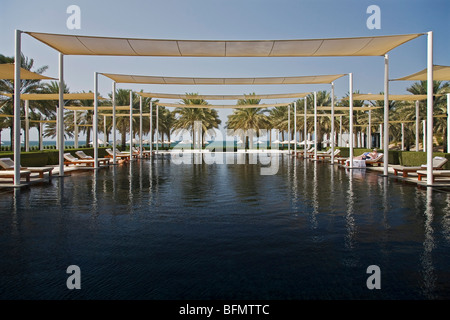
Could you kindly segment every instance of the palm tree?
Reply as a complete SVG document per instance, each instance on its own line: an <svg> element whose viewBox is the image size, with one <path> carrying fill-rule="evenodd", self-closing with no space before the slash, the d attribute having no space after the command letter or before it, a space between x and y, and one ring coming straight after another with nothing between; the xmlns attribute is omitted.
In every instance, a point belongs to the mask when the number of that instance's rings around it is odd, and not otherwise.
<svg viewBox="0 0 450 320"><path fill-rule="evenodd" d="M228 116L228 120L226 126L227 128L237 130L242 130L246 133L250 130L254 130L258 133L260 129L266 129L270 128L271 124L269 118L265 113L268 110L264 108L236 108L238 109L233 109L233 113ZM239 99L236 105L256 105L260 103L260 99L250 98L256 93L251 93L244 99ZM246 148L250 147L249 146L249 136L250 135L246 134L246 139L245 144Z"/></svg>
<svg viewBox="0 0 450 320"><path fill-rule="evenodd" d="M448 82L438 81L433 81L433 94L442 96L434 96L433 103L433 111L434 115L443 114L447 114L446 97L446 93L450 92L450 86ZM442 137L443 141L444 149L447 145L447 137L446 133L447 127L446 118L437 117L433 119L433 125L434 133L438 136ZM427 95L427 81L420 81L415 83L411 87L407 88L407 91L415 95ZM424 119L427 113L427 100L420 100L419 103L419 113ZM410 108L405 108L404 112L405 111L410 111L405 113L405 118L410 119L415 119L415 112L414 103L410 103Z"/></svg>
<svg viewBox="0 0 450 320"><path fill-rule="evenodd" d="M40 80L20 80L20 93L38 93L42 90L42 85ZM14 102L12 97L5 97L0 98L0 112L4 114L14 114ZM5 93L14 94L14 80L8 80L0 79L0 91ZM14 141L14 122L13 118L7 118L3 121L3 125L7 125L10 129L10 134L11 148ZM31 70L34 66L34 59L30 59L22 55L21 56L21 67L27 70ZM0 54L0 64L9 63L14 63L14 57L7 57ZM41 74L47 70L49 66L43 66L38 68L33 72ZM30 103L30 107L33 108L34 104Z"/></svg>
<svg viewBox="0 0 450 320"><path fill-rule="evenodd" d="M187 130L191 130L192 134L192 141L195 146L194 121L201 121L202 125L202 135L209 129L218 128L222 121L219 118L218 113L215 109L201 108L177 107L174 111L174 113L177 117L175 123L174 121L173 129L178 130L184 129ZM186 94L191 97L187 99L182 99L182 103L186 105L208 105L207 101L203 99L197 99L198 93L188 93Z"/></svg>

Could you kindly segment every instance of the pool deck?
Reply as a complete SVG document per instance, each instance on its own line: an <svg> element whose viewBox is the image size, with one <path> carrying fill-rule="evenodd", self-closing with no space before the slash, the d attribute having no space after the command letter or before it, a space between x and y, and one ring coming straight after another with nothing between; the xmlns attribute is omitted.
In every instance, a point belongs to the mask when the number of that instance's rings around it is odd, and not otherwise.
<svg viewBox="0 0 450 320"><path fill-rule="evenodd" d="M18 185L14 185L11 179L0 178L0 188L4 188L9 189L28 187L35 184L42 183L47 183L56 178L60 178L59 171L59 166L46 166L49 167L53 167L51 179L49 179L49 174L44 172L44 177L40 178L38 173L30 173L30 181L26 183L25 179L21 179L21 183ZM82 172L96 170L95 168L81 165L70 165L64 167L64 177L69 176L74 172ZM103 165L98 168L100 169L108 167L108 165Z"/></svg>
<svg viewBox="0 0 450 320"><path fill-rule="evenodd" d="M420 187L450 187L450 177L440 177L433 182L432 185L428 185L426 179L419 182L417 173L409 173L407 177L404 177L400 175L395 175L393 165L388 165L388 177L397 180L416 184ZM367 170L376 171L382 174L384 170L383 166L368 166L364 168L352 168L355 170ZM343 168L350 169L343 165L335 163L337 165Z"/></svg>

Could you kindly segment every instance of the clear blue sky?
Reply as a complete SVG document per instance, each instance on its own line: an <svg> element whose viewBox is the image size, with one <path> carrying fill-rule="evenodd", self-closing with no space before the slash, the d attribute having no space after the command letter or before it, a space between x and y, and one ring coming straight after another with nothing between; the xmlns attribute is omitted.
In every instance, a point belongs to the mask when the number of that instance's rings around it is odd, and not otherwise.
<svg viewBox="0 0 450 320"><path fill-rule="evenodd" d="M115 0L77 1L24 0L20 1L4 1L0 13L0 53L9 56L14 54L14 29L53 33L141 38L223 40L294 39L347 37L416 33L434 31L434 64L450 65L450 0L385 0L381 1L351 0L161 0L141 1L135 0L119 1ZM186 58L65 56L65 80L72 92L93 90L93 75L95 71L102 72L151 75L204 77L254 77L291 76L348 73L354 73L354 89L364 93L377 93L383 90L383 57L323 58ZM330 90L330 85L240 86L194 86L128 85L120 84L119 88L169 93L197 92L203 94L284 93ZM390 78L397 78L426 68L426 37L422 36L390 52ZM36 66L49 65L46 75L58 77L58 52L24 34L22 51L27 56L35 59ZM70 30L66 28L67 6L77 4L81 9L81 30ZM381 10L381 30L369 30L366 26L366 21L369 16L366 12L368 5L378 5ZM336 80L336 95L342 98L348 91L348 77ZM406 88L412 82L393 82L390 88L392 94L406 93ZM101 94L105 96L111 91L111 80L100 77L99 86ZM220 111L221 119L224 124L229 111ZM9 130L3 130L3 139L9 138ZM33 133L31 138L36 140L37 134Z"/></svg>

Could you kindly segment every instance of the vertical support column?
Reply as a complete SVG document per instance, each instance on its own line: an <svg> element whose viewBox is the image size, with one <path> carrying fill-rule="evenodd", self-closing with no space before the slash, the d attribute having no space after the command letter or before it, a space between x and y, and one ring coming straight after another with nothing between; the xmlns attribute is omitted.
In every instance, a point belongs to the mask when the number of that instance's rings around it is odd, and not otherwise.
<svg viewBox="0 0 450 320"><path fill-rule="evenodd" d="M296 155L297 149L297 103L295 100L294 105L294 155Z"/></svg>
<svg viewBox="0 0 450 320"><path fill-rule="evenodd" d="M334 109L335 105L334 94L334 82L332 82L331 85L331 130L331 151L331 164L334 164L334 159L335 141L335 127Z"/></svg>
<svg viewBox="0 0 450 320"><path fill-rule="evenodd" d="M292 106L288 105L288 132L287 136L288 142L288 153L290 153L290 144L291 140L290 119L290 111L291 107Z"/></svg>
<svg viewBox="0 0 450 320"><path fill-rule="evenodd" d="M416 148L416 152L420 151L419 150L419 142L420 122L419 104L419 102L417 99L415 102L415 110L416 116L415 131Z"/></svg>
<svg viewBox="0 0 450 320"><path fill-rule="evenodd" d="M367 140L368 138L367 145L370 150L372 148L372 144L371 127L371 110L369 110L368 117L368 127Z"/></svg>
<svg viewBox="0 0 450 320"><path fill-rule="evenodd" d="M349 166L353 168L353 141L354 143L353 134L353 74L349 72L349 153L350 161Z"/></svg>
<svg viewBox="0 0 450 320"><path fill-rule="evenodd" d="M21 151L20 132L21 128L20 117L20 90L21 78L20 74L21 58L21 30L15 30L15 55L14 78L14 133L13 131L14 137L14 185L19 187L20 183Z"/></svg>
<svg viewBox="0 0 450 320"><path fill-rule="evenodd" d="M116 164L116 144L117 146L116 137L116 99L115 101L116 95L116 83L117 82L113 81L112 86L112 109L113 116L112 120L113 146L113 164Z"/></svg>
<svg viewBox="0 0 450 320"><path fill-rule="evenodd" d="M401 150L404 151L404 123L401 123Z"/></svg>
<svg viewBox="0 0 450 320"><path fill-rule="evenodd" d="M153 131L152 133L153 127L153 118L152 113L153 107L153 103L154 102L150 101L150 140L149 138L150 146L150 154L152 154L153 148Z"/></svg>
<svg viewBox="0 0 450 320"><path fill-rule="evenodd" d="M314 153L314 160L317 160L317 145L318 141L317 136L317 92L314 92L314 146L315 144Z"/></svg>
<svg viewBox="0 0 450 320"><path fill-rule="evenodd" d="M133 103L132 98L133 100L133 93L131 89L130 91L130 109L129 126L130 146L130 159L132 158L132 154L133 154L132 150L133 142L133 113L132 106L133 108Z"/></svg>
<svg viewBox="0 0 450 320"><path fill-rule="evenodd" d="M423 132L423 152L426 152L427 148L426 150L427 143L426 136L427 136L426 131L426 120L422 120Z"/></svg>
<svg viewBox="0 0 450 320"><path fill-rule="evenodd" d="M79 132L78 128L77 111L75 110L73 111L74 125L74 147L77 148L79 147L79 141L78 143L79 136L78 138Z"/></svg>
<svg viewBox="0 0 450 320"><path fill-rule="evenodd" d="M159 128L159 124L158 113L159 107L160 106L156 105L156 153L158 153L159 149L159 141L158 143L159 137L159 131L158 133ZM195 150L195 145L194 148Z"/></svg>
<svg viewBox="0 0 450 320"><path fill-rule="evenodd" d="M142 115L143 111L142 100L142 96L140 96L140 109L139 126L140 124L139 131L139 148L140 158L144 157L143 156L143 145L142 140L143 122Z"/></svg>
<svg viewBox="0 0 450 320"><path fill-rule="evenodd" d="M427 185L432 185L433 181L433 169L432 165L433 159L433 99L433 31L428 32L427 51Z"/></svg>
<svg viewBox="0 0 450 320"><path fill-rule="evenodd" d="M107 119L106 115L103 116L104 120L103 118L104 122L103 120L104 128L103 127L104 132L104 142L103 140L104 144L104 147L107 147L107 141L108 143L107 134L107 127L106 123Z"/></svg>
<svg viewBox="0 0 450 320"><path fill-rule="evenodd" d="M43 122L39 122L39 150L43 151Z"/></svg>
<svg viewBox="0 0 450 320"><path fill-rule="evenodd" d="M383 168L383 175L388 176L389 142L389 58L387 53L384 58L385 71L384 76L384 133L384 140L383 147L384 145Z"/></svg>
<svg viewBox="0 0 450 320"><path fill-rule="evenodd" d="M450 122L450 110L449 112L450 104L450 93L447 93L447 148L446 152L449 153L450 153L450 126L449 128Z"/></svg>
<svg viewBox="0 0 450 320"><path fill-rule="evenodd" d="M94 157L94 168L98 169L98 72L94 72L94 104L93 127L93 137Z"/></svg>
<svg viewBox="0 0 450 320"><path fill-rule="evenodd" d="M29 150L29 130L30 132L29 123L29 100L25 100L25 151L28 152Z"/></svg>
<svg viewBox="0 0 450 320"><path fill-rule="evenodd" d="M343 146L344 146L342 142L342 114L340 117L340 127L339 140L338 145Z"/></svg>
<svg viewBox="0 0 450 320"><path fill-rule="evenodd" d="M307 152L307 141L310 141L308 140L307 129L307 98L305 95L304 102L304 144L304 150L303 155L305 160L307 157L306 150Z"/></svg>
<svg viewBox="0 0 450 320"><path fill-rule="evenodd" d="M59 174L61 177L64 176L64 60L63 62L64 55L61 53L59 53L59 94L58 115L57 114L58 121L58 128L57 130L59 134L58 148L59 150Z"/></svg>

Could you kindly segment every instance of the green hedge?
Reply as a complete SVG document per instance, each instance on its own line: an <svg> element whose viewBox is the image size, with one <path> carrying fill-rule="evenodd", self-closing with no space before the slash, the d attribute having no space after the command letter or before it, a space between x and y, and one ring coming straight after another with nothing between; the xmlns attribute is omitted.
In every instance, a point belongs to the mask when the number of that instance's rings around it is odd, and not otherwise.
<svg viewBox="0 0 450 320"><path fill-rule="evenodd" d="M21 165L25 167L40 167L48 165L55 165L59 164L59 150L44 150L40 151L22 152L21 155ZM94 148L80 148L76 149L64 150L68 152L77 157L75 152L80 150L84 151L87 155L94 156ZM14 154L10 152L0 152L0 158L9 158L14 159ZM98 149L99 151L99 157L105 157L107 153L105 148L103 147Z"/></svg>
<svg viewBox="0 0 450 320"><path fill-rule="evenodd" d="M424 152L403 151L401 154L400 160L400 164L404 166L419 166L427 163L426 154L425 152ZM439 156L444 157L448 159L449 161L444 165L444 169L450 169L450 154L448 153L434 152L432 157Z"/></svg>

